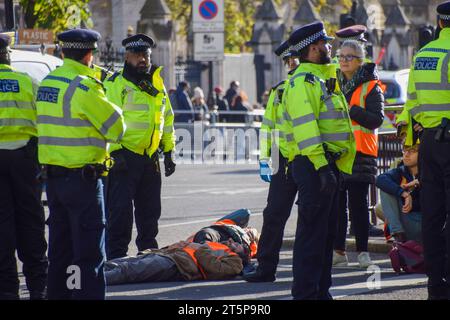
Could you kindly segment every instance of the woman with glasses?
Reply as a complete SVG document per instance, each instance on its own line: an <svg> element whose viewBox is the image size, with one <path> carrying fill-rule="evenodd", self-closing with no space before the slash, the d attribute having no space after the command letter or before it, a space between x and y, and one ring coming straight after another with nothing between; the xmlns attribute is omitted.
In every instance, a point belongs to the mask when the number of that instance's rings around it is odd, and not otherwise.
<svg viewBox="0 0 450 320"><path fill-rule="evenodd" d="M364 63L365 55L364 47L357 40L347 40L341 45L338 57L340 68L336 71L340 87L347 100L356 142L357 153L353 167L352 175L344 175L343 183L340 191L339 200L340 211L338 221L338 233L335 241L333 263L338 266L347 265L348 261L345 251L345 244L347 229L347 205L349 210L356 241L356 248L359 253L358 260L360 267L365 268L372 264L368 251L369 222L368 199L369 185L374 183L377 170L377 165L376 161L378 149L377 129L383 123L384 115L383 111L384 103L384 98L377 72L376 65L372 63Z"/></svg>

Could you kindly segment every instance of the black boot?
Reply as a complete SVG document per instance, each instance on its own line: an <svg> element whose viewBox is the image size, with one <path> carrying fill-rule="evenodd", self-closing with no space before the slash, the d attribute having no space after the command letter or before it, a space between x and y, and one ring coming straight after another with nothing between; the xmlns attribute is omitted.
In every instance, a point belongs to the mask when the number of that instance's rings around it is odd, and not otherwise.
<svg viewBox="0 0 450 320"><path fill-rule="evenodd" d="M276 278L274 274L264 273L261 272L257 270L258 271L251 272L244 275L243 276L244 280L245 280L248 282L274 282Z"/></svg>

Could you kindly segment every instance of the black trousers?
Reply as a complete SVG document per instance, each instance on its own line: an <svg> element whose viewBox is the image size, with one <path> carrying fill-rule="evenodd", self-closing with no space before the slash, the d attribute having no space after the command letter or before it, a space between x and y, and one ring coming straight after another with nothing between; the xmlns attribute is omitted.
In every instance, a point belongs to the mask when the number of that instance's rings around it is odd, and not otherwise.
<svg viewBox="0 0 450 320"><path fill-rule="evenodd" d="M145 155L140 155L126 149L122 149L111 153L115 160L115 164L110 173L108 181L107 208L107 220L106 247L108 260L126 256L132 235L133 217L133 211L136 222L137 233L136 244L139 251L151 248L158 248L156 237L158 233L158 223L161 213L161 177L159 164L159 160L155 157L152 159Z"/></svg>
<svg viewBox="0 0 450 320"><path fill-rule="evenodd" d="M333 299L329 292L332 282L331 270L332 266L333 246L337 230L337 217L338 213L337 198L337 189L329 194L320 193L320 181L318 173L309 159L305 156L297 156L293 162L293 177L298 189L298 217L293 256L293 279L292 294L294 299L323 300ZM337 169L333 163L332 167L337 178L339 177Z"/></svg>
<svg viewBox="0 0 450 320"><path fill-rule="evenodd" d="M263 212L263 225L258 245L257 256L258 264L257 271L263 274L268 274L275 275L279 259L279 254L282 243L285 226L291 212L292 207L294 203L297 192L297 187L293 180L291 168L287 166L287 160L280 153L279 158L280 163L278 171L273 175L270 183L269 192L267 200L267 205Z"/></svg>
<svg viewBox="0 0 450 320"><path fill-rule="evenodd" d="M49 176L47 183L47 192L50 214L47 222L49 227L49 251L48 296L49 300L103 300L105 296L105 279L104 272L105 250L105 216L103 192L103 185L101 179L84 179L79 171L75 172L71 171L66 174L58 176Z"/></svg>
<svg viewBox="0 0 450 320"><path fill-rule="evenodd" d="M369 183L348 181L343 183L338 198L339 205L338 222L338 231L334 246L334 250L340 250L345 251L346 236L348 223L347 214L348 213L347 208L348 208L356 241L356 250L359 252L368 251L369 223L368 197L369 187Z"/></svg>
<svg viewBox="0 0 450 320"><path fill-rule="evenodd" d="M23 272L25 276L28 291L43 292L46 286L48 261L46 256L47 244L45 238L45 220L44 211L41 201L41 186L36 177L39 171L37 157L34 152L29 152L28 146L17 150L0 150L0 299L18 298L19 284L15 254L16 250L19 258L23 263Z"/></svg>
<svg viewBox="0 0 450 320"><path fill-rule="evenodd" d="M419 170L421 185L420 197L423 214L422 229L426 270L429 279L428 284L438 290L439 287L445 287L445 280L450 284L450 267L449 263L450 251L450 142L436 142L434 139L435 131L426 129L421 138L421 142L419 152Z"/></svg>

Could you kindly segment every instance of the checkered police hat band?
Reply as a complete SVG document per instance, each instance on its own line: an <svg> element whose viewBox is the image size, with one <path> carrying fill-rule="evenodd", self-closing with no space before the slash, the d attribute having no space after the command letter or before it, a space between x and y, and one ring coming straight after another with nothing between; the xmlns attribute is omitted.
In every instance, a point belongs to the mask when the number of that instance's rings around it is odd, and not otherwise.
<svg viewBox="0 0 450 320"><path fill-rule="evenodd" d="M292 47L293 50L299 51L304 48L311 44L320 38L327 36L325 30L322 30L304 39L297 44L293 46Z"/></svg>
<svg viewBox="0 0 450 320"><path fill-rule="evenodd" d="M291 48L286 49L285 51L281 53L280 57L283 58L287 57L289 55Z"/></svg>
<svg viewBox="0 0 450 320"><path fill-rule="evenodd" d="M444 15L440 14L439 17L440 19L445 20L450 20L450 15Z"/></svg>
<svg viewBox="0 0 450 320"><path fill-rule="evenodd" d="M137 40L139 41L135 41L127 43L125 46L126 49L130 49L138 47L151 47L151 44L148 42L141 39Z"/></svg>
<svg viewBox="0 0 450 320"><path fill-rule="evenodd" d="M62 48L69 49L96 49L97 47L97 43L95 42L63 42L62 44Z"/></svg>

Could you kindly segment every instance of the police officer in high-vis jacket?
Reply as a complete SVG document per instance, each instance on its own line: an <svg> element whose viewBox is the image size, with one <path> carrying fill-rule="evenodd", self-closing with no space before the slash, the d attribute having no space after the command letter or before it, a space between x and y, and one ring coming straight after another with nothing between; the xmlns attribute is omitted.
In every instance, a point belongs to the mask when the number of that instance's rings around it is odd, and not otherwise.
<svg viewBox="0 0 450 320"><path fill-rule="evenodd" d="M294 299L330 299L331 275L333 244L337 229L337 194L339 179L339 171L351 173L356 150L352 127L345 98L335 87L335 79L329 79L330 71L330 45L326 42L332 38L328 37L321 22L314 22L298 29L292 33L288 40L291 47L299 52L300 64L286 84L283 105L286 109L287 126L285 134L293 134L293 141L289 147L289 157L293 178L298 190L298 218L293 258L293 272L294 278L292 292Z"/></svg>
<svg viewBox="0 0 450 320"><path fill-rule="evenodd" d="M105 231L105 219L102 178L106 168L106 152L107 142L119 142L124 133L125 127L121 109L107 100L102 83L96 79L96 73L92 66L93 54L100 36L96 31L83 29L74 29L59 34L58 38L62 43L62 51L64 55L64 64L50 73L42 82L39 88L37 97L38 151L40 163L44 165L43 176L47 178L47 195L50 214L48 219L49 233L48 299L105 299L105 281L103 268L105 259L104 237Z"/></svg>
<svg viewBox="0 0 450 320"><path fill-rule="evenodd" d="M36 178L39 172L37 156L36 106L34 100L37 86L28 75L15 71L10 65L10 52L9 45L12 39L7 35L0 35L0 299L19 299L19 283L15 253L16 249L19 258L23 263L23 270L30 295L30 299L44 299L48 265L46 254L47 245L44 234L45 228L45 217L40 197L41 195L40 184Z"/></svg>
<svg viewBox="0 0 450 320"><path fill-rule="evenodd" d="M450 1L438 5L437 10L441 31L438 39L430 42L419 51L414 58L410 71L407 94L408 100L398 121L403 123L410 124L405 143L410 144L414 142L412 124L413 120L425 129L420 137L419 162L419 180L421 184L421 206L423 213L422 227L425 264L428 277L428 299L442 299L446 300L450 298L450 168L450 83L449 79L450 71Z"/></svg>
<svg viewBox="0 0 450 320"><path fill-rule="evenodd" d="M127 130L120 144L112 144L109 149L115 164L109 176L107 202L108 219L107 228L107 255L109 259L126 256L131 239L134 213L137 230L136 244L139 251L151 248L157 248L158 221L161 214L161 177L159 161L159 149L164 153L165 177L169 176L175 172L175 165L172 156L175 145L175 139L173 123L174 116L168 96L160 73L162 68L150 63L151 51L155 44L153 39L143 34L138 34L124 39L122 43L126 51L124 70L115 74L105 82L108 99L118 105L123 111Z"/></svg>
<svg viewBox="0 0 450 320"><path fill-rule="evenodd" d="M257 270L244 276L245 280L251 282L267 282L274 281L285 225L291 211L297 192L297 187L292 178L291 172L287 165L289 153L287 143L293 140L293 135L284 135L283 127L285 119L283 115L282 100L286 79L274 86L271 90L260 131L260 175L263 180L270 183L267 205L263 213L264 218L261 236L259 241L257 254L258 264ZM296 50L292 51L286 40L275 50L275 54L281 58L288 69L288 80L299 64ZM272 150L272 141L277 145L278 149ZM272 167L276 170L273 175ZM272 166L269 164L272 157Z"/></svg>

